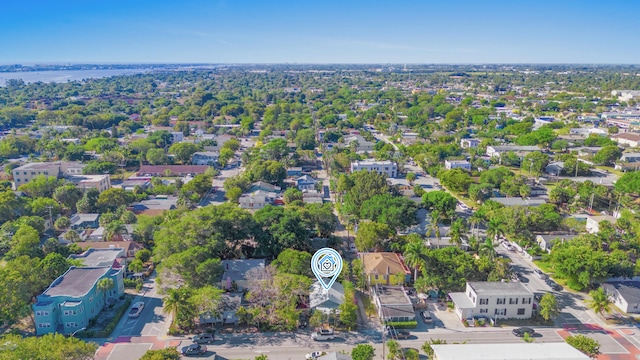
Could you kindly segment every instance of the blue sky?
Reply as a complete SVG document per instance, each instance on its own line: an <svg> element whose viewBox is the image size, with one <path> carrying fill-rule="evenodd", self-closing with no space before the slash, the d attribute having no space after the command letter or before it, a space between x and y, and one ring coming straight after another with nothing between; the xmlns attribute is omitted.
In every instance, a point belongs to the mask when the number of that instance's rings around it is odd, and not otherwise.
<svg viewBox="0 0 640 360"><path fill-rule="evenodd" d="M425 0L418 1L386 0L294 0L290 1L202 0L39 0L5 0L0 15L0 63L40 63L44 62L101 63L175 63L184 62L207 63L521 63L640 63L640 22L637 18L640 8L640 0L605 1L577 0L511 0L507 1Z"/></svg>

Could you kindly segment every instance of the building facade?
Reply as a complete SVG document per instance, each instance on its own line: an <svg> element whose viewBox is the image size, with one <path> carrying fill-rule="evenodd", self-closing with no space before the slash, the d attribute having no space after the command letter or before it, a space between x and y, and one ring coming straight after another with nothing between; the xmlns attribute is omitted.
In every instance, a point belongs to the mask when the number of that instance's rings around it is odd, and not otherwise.
<svg viewBox="0 0 640 360"><path fill-rule="evenodd" d="M464 160L445 160L445 167L447 170L454 169L458 169L471 170L471 165L468 161Z"/></svg>
<svg viewBox="0 0 640 360"><path fill-rule="evenodd" d="M533 293L520 282L467 282L465 293L450 293L449 295L454 302L456 315L462 320L477 317L484 317L494 319L526 319L531 318L533 309Z"/></svg>
<svg viewBox="0 0 640 360"><path fill-rule="evenodd" d="M41 295L37 296L36 302L33 306L36 334L41 335L56 332L64 334L71 334L88 326L90 320L98 315L108 302L124 294L123 269L116 269L106 266L104 267L72 267L52 283ZM111 289L104 291L97 289L98 282L105 278L112 279L114 285Z"/></svg>
<svg viewBox="0 0 640 360"><path fill-rule="evenodd" d="M368 172L374 171L380 174L383 174L389 177L393 178L397 176L397 163L390 161L383 161L365 160L363 161L355 161L351 163L351 171L352 173L363 170L370 171Z"/></svg>

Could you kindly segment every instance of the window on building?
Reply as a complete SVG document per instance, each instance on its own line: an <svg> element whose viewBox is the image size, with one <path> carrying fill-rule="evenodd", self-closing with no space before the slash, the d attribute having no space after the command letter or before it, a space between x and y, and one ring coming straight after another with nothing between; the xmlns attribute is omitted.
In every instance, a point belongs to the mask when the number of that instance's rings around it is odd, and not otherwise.
<svg viewBox="0 0 640 360"><path fill-rule="evenodd" d="M476 298L474 295L472 298L472 302L475 303L476 302Z"/></svg>
<svg viewBox="0 0 640 360"><path fill-rule="evenodd" d="M39 323L38 326L40 328L50 328L51 326L51 324L49 323Z"/></svg>
<svg viewBox="0 0 640 360"><path fill-rule="evenodd" d="M504 304L506 303L506 299L504 298L498 298L497 300L497 304L499 305Z"/></svg>
<svg viewBox="0 0 640 360"><path fill-rule="evenodd" d="M489 301L489 299L485 299L487 298L483 299L479 299L480 303L480 305L488 305Z"/></svg>
<svg viewBox="0 0 640 360"><path fill-rule="evenodd" d="M495 309L494 311L494 315L500 315L502 316L506 315L506 309Z"/></svg>
<svg viewBox="0 0 640 360"><path fill-rule="evenodd" d="M531 298L523 298L522 300L522 304L531 304Z"/></svg>
<svg viewBox="0 0 640 360"><path fill-rule="evenodd" d="M480 309L480 313L482 314L483 313L488 313L488 309Z"/></svg>
<svg viewBox="0 0 640 360"><path fill-rule="evenodd" d="M510 304L518 304L518 298L510 298L509 303Z"/></svg>
<svg viewBox="0 0 640 360"><path fill-rule="evenodd" d="M525 309L523 308L519 308L517 311L517 315L524 315L525 313Z"/></svg>

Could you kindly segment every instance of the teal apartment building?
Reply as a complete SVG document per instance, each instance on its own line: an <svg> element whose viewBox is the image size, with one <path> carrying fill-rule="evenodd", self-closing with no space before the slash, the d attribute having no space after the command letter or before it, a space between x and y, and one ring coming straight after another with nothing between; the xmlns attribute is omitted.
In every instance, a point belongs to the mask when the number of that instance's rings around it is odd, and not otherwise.
<svg viewBox="0 0 640 360"><path fill-rule="evenodd" d="M41 335L56 332L64 334L70 334L87 327L90 320L98 315L105 305L124 294L124 267L118 266L116 261L115 265L99 266L72 267L52 283L41 295L37 296L37 301L33 306L36 334ZM111 278L114 284L113 288L105 291L97 289L98 282L104 278ZM96 252L90 252L90 257L96 255ZM111 256L105 252L104 255Z"/></svg>

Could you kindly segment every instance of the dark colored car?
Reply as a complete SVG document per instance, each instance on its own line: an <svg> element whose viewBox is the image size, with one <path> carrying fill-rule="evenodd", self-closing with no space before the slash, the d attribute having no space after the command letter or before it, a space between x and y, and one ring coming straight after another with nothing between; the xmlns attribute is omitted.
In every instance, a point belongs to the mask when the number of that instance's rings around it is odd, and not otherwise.
<svg viewBox="0 0 640 360"><path fill-rule="evenodd" d="M535 333L534 329L526 327L520 327L522 328L517 328L512 331L513 334L518 337L524 337L524 334L527 333L530 335L536 334Z"/></svg>
<svg viewBox="0 0 640 360"><path fill-rule="evenodd" d="M198 344L207 343L212 343L215 339L215 338L214 334L204 333L203 334L199 334L194 336L192 339L193 342Z"/></svg>
<svg viewBox="0 0 640 360"><path fill-rule="evenodd" d="M563 290L563 287L554 281L549 279L547 282L548 285L555 291L559 291Z"/></svg>
<svg viewBox="0 0 640 360"><path fill-rule="evenodd" d="M192 344L181 348L181 351L182 355L188 356L197 355L201 355L206 354L207 350L206 346L203 346L199 344Z"/></svg>

